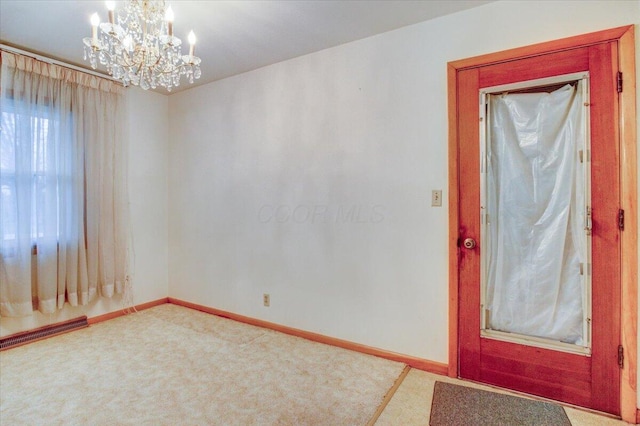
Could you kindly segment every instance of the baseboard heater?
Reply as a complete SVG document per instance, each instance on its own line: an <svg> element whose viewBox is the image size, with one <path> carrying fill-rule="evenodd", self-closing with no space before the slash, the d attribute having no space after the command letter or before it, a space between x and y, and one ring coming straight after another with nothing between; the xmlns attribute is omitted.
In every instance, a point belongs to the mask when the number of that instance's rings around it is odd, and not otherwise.
<svg viewBox="0 0 640 426"><path fill-rule="evenodd" d="M36 329L11 335L0 339L0 351L23 345L24 344L61 334L74 330L88 327L87 316L77 318L63 322L46 326Z"/></svg>

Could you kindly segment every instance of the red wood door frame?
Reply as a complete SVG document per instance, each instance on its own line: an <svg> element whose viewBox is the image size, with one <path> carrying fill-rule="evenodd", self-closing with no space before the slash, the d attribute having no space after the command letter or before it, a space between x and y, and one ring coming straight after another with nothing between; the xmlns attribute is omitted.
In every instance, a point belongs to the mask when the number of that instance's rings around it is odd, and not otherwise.
<svg viewBox="0 0 640 426"><path fill-rule="evenodd" d="M621 244L621 293L620 297L621 315L621 340L625 349L625 363L621 376L620 410L622 418L628 421L636 421L636 379L637 337L636 333L637 311L637 194L636 135L634 34L632 25L598 32L452 62L448 63L449 105L449 312L449 376L458 376L459 327L476 326L467 324L459 324L459 266L466 260L459 254L458 239L460 235L459 200L458 195L461 173L470 173L474 171L459 169L459 141L466 136L459 131L458 122L459 112L465 107L464 102L458 98L459 73L486 66L519 60L552 53L592 46L613 41L617 43L618 65L623 74L625 87L619 98L620 170L620 207L625 210L625 230L620 234Z"/></svg>

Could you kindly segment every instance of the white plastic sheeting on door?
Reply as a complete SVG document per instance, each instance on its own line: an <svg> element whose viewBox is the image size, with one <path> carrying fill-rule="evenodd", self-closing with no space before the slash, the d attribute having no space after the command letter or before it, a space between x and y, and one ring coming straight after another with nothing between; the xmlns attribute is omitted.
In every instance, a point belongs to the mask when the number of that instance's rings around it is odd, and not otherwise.
<svg viewBox="0 0 640 426"><path fill-rule="evenodd" d="M585 230L585 205L584 164L580 160L580 151L584 149L585 133L585 115L580 81L550 92L491 95L489 103L489 131L487 147L486 204L488 221L485 245L487 266L485 309L489 310L486 328L580 345L584 345L585 279L587 259L587 238Z"/></svg>

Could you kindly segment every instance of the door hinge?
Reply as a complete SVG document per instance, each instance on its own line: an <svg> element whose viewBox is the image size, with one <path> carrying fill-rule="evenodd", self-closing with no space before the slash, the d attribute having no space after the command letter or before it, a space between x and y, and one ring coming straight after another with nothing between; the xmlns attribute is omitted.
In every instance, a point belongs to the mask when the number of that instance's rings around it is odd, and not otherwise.
<svg viewBox="0 0 640 426"><path fill-rule="evenodd" d="M619 209L618 216L618 227L620 231L624 230L624 211L623 209Z"/></svg>
<svg viewBox="0 0 640 426"><path fill-rule="evenodd" d="M617 74L617 92L620 93L623 91L623 76L622 72L619 71Z"/></svg>
<svg viewBox="0 0 640 426"><path fill-rule="evenodd" d="M622 345L619 345L618 348L618 364L620 368L623 368L624 366L624 350Z"/></svg>

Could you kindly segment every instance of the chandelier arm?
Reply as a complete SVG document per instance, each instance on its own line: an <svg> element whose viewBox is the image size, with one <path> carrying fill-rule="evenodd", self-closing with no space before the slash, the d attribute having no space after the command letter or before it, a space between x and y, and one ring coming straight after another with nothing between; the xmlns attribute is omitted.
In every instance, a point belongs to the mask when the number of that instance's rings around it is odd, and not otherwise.
<svg viewBox="0 0 640 426"><path fill-rule="evenodd" d="M115 55L110 52L106 50L102 50L98 48L94 48L95 51L99 51L100 52L109 58L112 62L117 63L118 63L116 60ZM120 62L119 65L127 67L132 67L138 65L138 64L129 60L130 59L129 55L125 55L121 57L128 60L124 63Z"/></svg>

